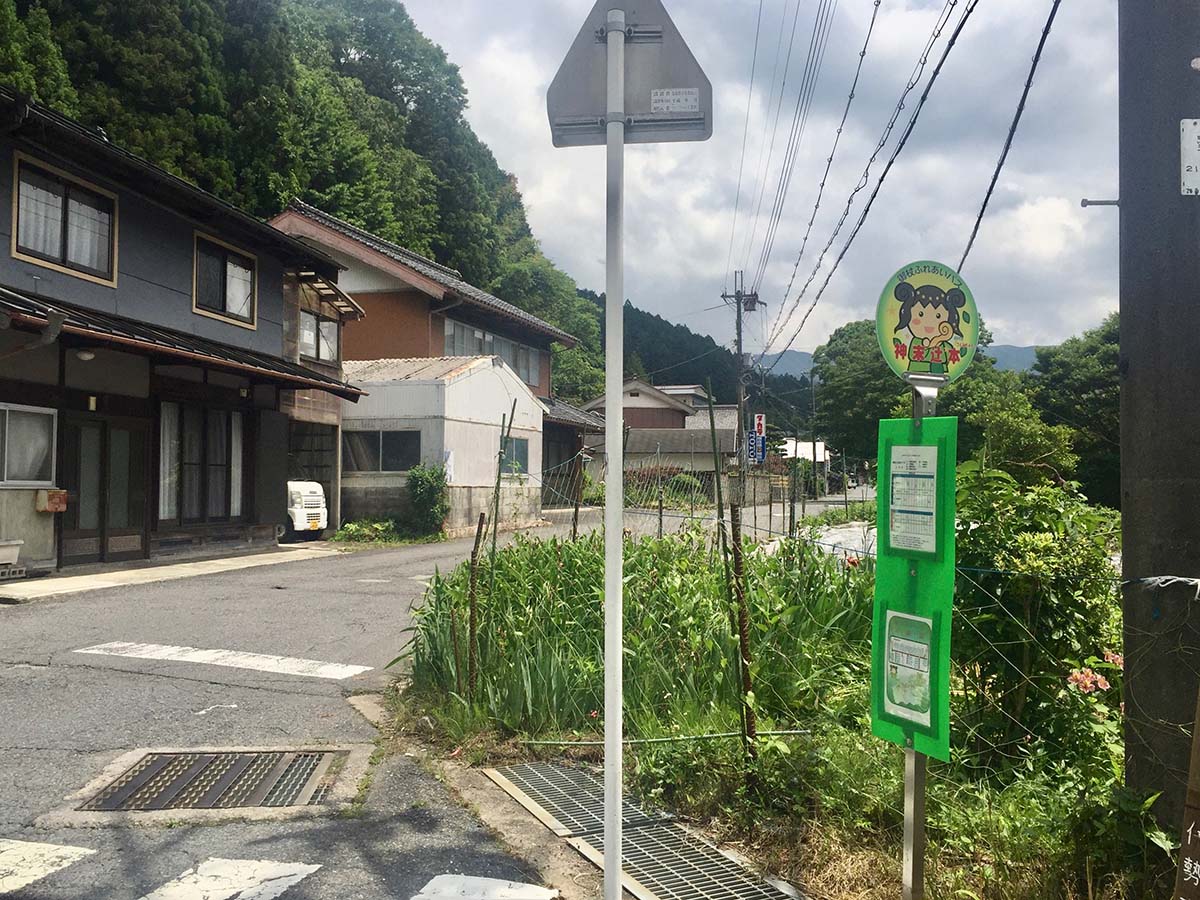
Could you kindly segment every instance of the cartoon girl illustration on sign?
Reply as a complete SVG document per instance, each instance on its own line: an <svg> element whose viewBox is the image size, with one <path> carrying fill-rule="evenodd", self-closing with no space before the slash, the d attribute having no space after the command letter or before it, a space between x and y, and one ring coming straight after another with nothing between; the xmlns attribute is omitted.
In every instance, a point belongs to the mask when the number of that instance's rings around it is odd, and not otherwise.
<svg viewBox="0 0 1200 900"><path fill-rule="evenodd" d="M968 301L963 291L956 287L946 291L930 283L916 287L906 281L901 281L894 287L894 298L900 302L899 321L895 328L896 333L907 332L909 336L907 345L898 337L893 337L894 351L897 362L907 361L907 372L947 376L951 364L958 364L966 347L954 345L955 340L964 341L959 320L971 322L970 312L961 311Z"/></svg>

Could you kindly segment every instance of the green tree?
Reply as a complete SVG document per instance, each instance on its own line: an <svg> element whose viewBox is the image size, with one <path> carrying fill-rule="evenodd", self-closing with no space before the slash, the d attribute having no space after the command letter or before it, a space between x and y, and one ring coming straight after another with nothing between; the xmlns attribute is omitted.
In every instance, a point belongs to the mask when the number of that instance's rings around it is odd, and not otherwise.
<svg viewBox="0 0 1200 900"><path fill-rule="evenodd" d="M37 1L29 6L22 20L14 0L0 0L0 82L21 91L34 99L68 115L75 115L78 98L67 72L66 63L52 33L50 21L44 8Z"/></svg>
<svg viewBox="0 0 1200 900"><path fill-rule="evenodd" d="M890 416L905 388L880 354L873 320L861 320L841 326L814 352L813 371L817 381L816 431L836 449L859 459L874 459L877 454L879 420Z"/></svg>
<svg viewBox="0 0 1200 900"><path fill-rule="evenodd" d="M581 405L601 395L604 390L604 376L603 369L595 364L583 348L568 349L555 345L553 352L553 386L555 395L569 403Z"/></svg>
<svg viewBox="0 0 1200 900"><path fill-rule="evenodd" d="M27 36L25 25L18 15L14 0L0 0L0 82L10 86L28 95L35 94L37 85L33 68L26 56Z"/></svg>
<svg viewBox="0 0 1200 900"><path fill-rule="evenodd" d="M1079 455L1078 478L1085 494L1094 502L1117 508L1120 504L1120 439L1119 320L1114 312L1099 326L1067 340L1057 347L1039 347L1030 381L1035 406L1048 421L1070 427L1075 433L1075 447Z"/></svg>

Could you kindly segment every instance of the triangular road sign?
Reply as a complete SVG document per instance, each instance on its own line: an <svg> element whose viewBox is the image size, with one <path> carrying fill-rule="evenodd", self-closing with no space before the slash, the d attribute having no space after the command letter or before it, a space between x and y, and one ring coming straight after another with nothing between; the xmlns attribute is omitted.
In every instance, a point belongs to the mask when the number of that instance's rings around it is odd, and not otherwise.
<svg viewBox="0 0 1200 900"><path fill-rule="evenodd" d="M713 87L659 0L598 0L548 89L547 104L554 146L604 145L606 138L606 25L608 9L623 8L626 14L625 91L625 143L641 143L708 140L713 130Z"/></svg>

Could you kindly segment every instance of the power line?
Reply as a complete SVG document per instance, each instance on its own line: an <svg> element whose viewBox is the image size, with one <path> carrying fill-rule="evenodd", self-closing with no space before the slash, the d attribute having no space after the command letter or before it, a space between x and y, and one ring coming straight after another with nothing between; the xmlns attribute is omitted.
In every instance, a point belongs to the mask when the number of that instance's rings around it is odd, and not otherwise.
<svg viewBox="0 0 1200 900"><path fill-rule="evenodd" d="M862 69L878 15L881 0L875 0L873 9L865 40L859 57L847 100L821 180L811 216L786 290L769 334L764 341L763 352L777 336L784 323L784 304L791 291L819 209L828 178L855 96Z"/></svg>
<svg viewBox="0 0 1200 900"><path fill-rule="evenodd" d="M889 173L912 133L932 89L949 55L968 20L980 1L970 0L948 42L901 136L851 232L801 321L784 347L784 351L790 348L800 333L830 282L833 276L861 229ZM820 260L801 293L810 285L821 264ZM767 370L773 369L781 357L777 358ZM842 222L849 210L848 203ZM903 109L903 99L898 108ZM841 228L841 221L835 233Z"/></svg>
<svg viewBox="0 0 1200 900"><path fill-rule="evenodd" d="M736 230L745 157L751 110L755 77L763 7L763 0L759 1L752 58L751 74L746 109L743 138L741 150L735 199L735 205L728 249L725 282L725 289L728 290L729 269L732 258L732 253Z"/></svg>
<svg viewBox="0 0 1200 900"><path fill-rule="evenodd" d="M803 297L816 277L827 253L836 239L848 218L855 198L869 183L871 167L886 144L904 107L907 97L920 81L932 49L950 19L958 0L947 0L938 16L913 69L864 169L859 181L851 191L836 226L822 250L814 267L792 304L791 309L784 313L776 332L771 338L772 343L798 307ZM760 361L768 348L764 348ZM776 357L777 364L782 355Z"/></svg>
<svg viewBox="0 0 1200 900"><path fill-rule="evenodd" d="M748 265L751 249L756 238L767 179L773 157L787 80L800 8L800 0L796 0L784 69L776 106L770 144L764 140L760 147L757 179L758 195L752 226L744 246L742 270ZM778 65L787 15L788 1L784 0L783 12L780 24L780 33L772 82L771 94L774 94L774 87L778 77ZM768 94L768 117L770 114L771 96ZM766 161L764 166L763 156L768 147L770 152L766 154Z"/></svg>
<svg viewBox="0 0 1200 900"><path fill-rule="evenodd" d="M751 289L757 291L769 262L795 167L820 73L838 0L822 0L815 21L804 72L794 114L788 142L770 217L754 280Z"/></svg>
<svg viewBox="0 0 1200 900"><path fill-rule="evenodd" d="M1000 156L985 195L969 239L958 267L960 274L972 248L999 176L1004 165L1025 107L1039 62L1060 5L1061 0L1053 0L1051 8L1034 56L1029 73Z"/></svg>

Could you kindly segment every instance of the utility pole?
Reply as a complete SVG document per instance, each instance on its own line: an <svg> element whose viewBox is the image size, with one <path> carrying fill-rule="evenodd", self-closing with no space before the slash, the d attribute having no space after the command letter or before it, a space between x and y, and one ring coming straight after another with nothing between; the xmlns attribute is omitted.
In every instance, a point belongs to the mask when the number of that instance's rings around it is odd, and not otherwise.
<svg viewBox="0 0 1200 900"><path fill-rule="evenodd" d="M1156 3L1119 0L1119 137L1121 452L1123 587L1125 672L1125 749L1127 786L1142 797L1163 791L1153 810L1161 825L1173 831L1183 819L1200 656L1200 604L1195 603L1200 566L1200 466L1200 368L1196 365L1194 341L1200 330L1200 303L1196 303L1196 285L1200 283L1200 255L1194 251L1200 227L1200 17L1189 0L1162 0Z"/></svg>
<svg viewBox="0 0 1200 900"><path fill-rule="evenodd" d="M809 374L812 397L812 411L810 423L810 430L812 446L813 466L813 478L814 500L819 500L820 494L818 478L817 457L816 418L816 380L815 373L810 370ZM826 448L826 459L828 455L828 448Z"/></svg>
<svg viewBox="0 0 1200 900"><path fill-rule="evenodd" d="M744 272L739 270L734 273L734 294L724 293L720 296L727 304L733 302L735 306L736 336L737 396L737 428L735 441L739 458L739 486L736 498L737 505L744 505L744 490L749 467L749 456L746 443L745 410L745 358L743 346L743 312L754 312L761 304L757 292L744 292Z"/></svg>

